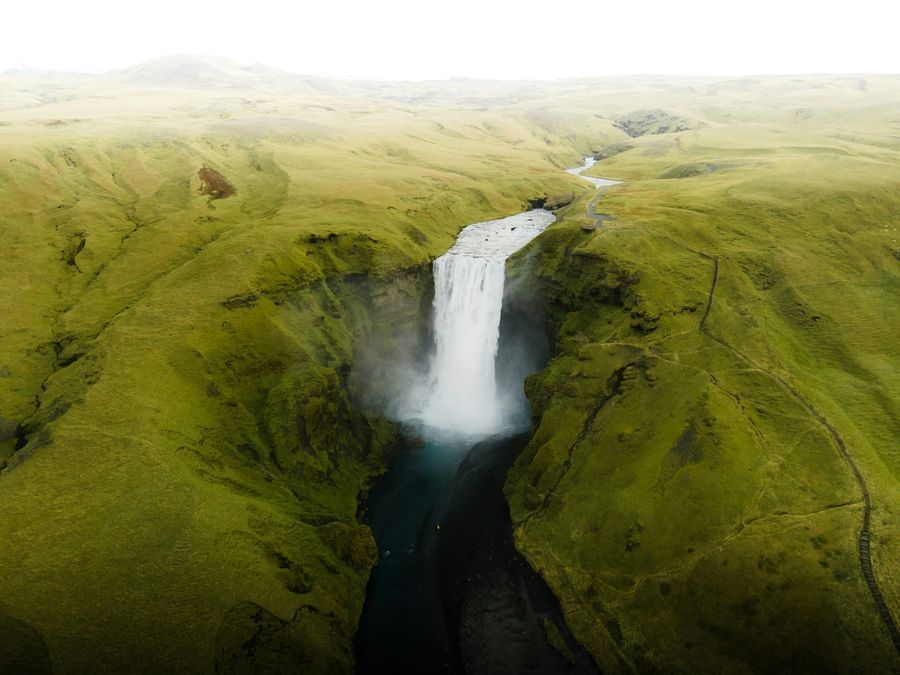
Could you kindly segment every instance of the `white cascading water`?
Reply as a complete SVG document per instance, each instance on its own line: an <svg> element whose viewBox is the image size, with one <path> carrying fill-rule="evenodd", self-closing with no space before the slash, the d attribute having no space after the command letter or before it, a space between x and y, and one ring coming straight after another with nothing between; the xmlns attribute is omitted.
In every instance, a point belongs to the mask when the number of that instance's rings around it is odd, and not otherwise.
<svg viewBox="0 0 900 675"><path fill-rule="evenodd" d="M430 397L423 413L423 421L430 426L465 430L469 433L487 433L500 426L500 411L497 402L494 365L497 351L504 282L504 264L502 260L453 254L447 254L434 262L435 297L434 304L434 331L435 347L430 376Z"/></svg>
<svg viewBox="0 0 900 675"><path fill-rule="evenodd" d="M433 327L435 343L427 383L413 415L429 427L472 436L482 436L496 432L507 426L506 413L496 389L495 370L504 287L506 259L549 226L555 218L551 212L537 209L499 220L477 223L464 229L453 248L436 260L433 267L435 288Z"/></svg>

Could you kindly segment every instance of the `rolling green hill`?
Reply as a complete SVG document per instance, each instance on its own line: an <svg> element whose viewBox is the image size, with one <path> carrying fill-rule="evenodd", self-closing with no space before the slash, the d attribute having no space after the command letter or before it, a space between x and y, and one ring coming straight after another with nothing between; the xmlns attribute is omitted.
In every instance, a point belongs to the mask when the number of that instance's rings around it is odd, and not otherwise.
<svg viewBox="0 0 900 675"><path fill-rule="evenodd" d="M637 141L635 148L599 163L593 173L630 181L611 190L598 207L614 217L595 233L582 232L574 218L540 242L540 270L557 313L558 353L547 369L528 383L539 425L507 484L519 545L565 601L573 627L610 669L738 672L886 672L896 667L898 657L860 567L857 537L866 520L877 584L892 609L898 596L896 515L900 416L898 230L900 223L900 164L895 150L789 128L732 125Z"/></svg>

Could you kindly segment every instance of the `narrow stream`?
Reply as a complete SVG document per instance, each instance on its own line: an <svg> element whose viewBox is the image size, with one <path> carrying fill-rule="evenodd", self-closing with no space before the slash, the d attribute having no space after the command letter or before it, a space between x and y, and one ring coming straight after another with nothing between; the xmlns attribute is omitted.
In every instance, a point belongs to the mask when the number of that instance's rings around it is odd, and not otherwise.
<svg viewBox="0 0 900 675"><path fill-rule="evenodd" d="M406 417L425 442L396 459L368 495L366 514L381 554L371 576L356 641L357 673L596 673L594 662L567 630L559 604L552 592L515 549L503 485L508 469L528 440L531 413L521 391L525 370L518 375L517 391L498 390L496 367L501 334L506 259L554 222L553 213L537 209L506 218L470 225L461 232L454 247L434 262L435 291L433 326L435 344L429 371L410 393Z"/></svg>
<svg viewBox="0 0 900 675"><path fill-rule="evenodd" d="M566 169L567 171L591 183L597 189L613 186L621 183L621 181L584 175L584 172L591 168L596 162L593 156L585 156L583 166Z"/></svg>

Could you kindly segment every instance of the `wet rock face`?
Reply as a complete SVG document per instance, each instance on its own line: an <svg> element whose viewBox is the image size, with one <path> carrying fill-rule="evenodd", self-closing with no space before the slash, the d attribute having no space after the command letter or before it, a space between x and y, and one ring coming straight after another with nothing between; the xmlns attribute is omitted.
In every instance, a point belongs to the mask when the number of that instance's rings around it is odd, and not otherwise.
<svg viewBox="0 0 900 675"><path fill-rule="evenodd" d="M402 399L407 386L409 373L421 371L432 342L430 316L434 292L430 264L397 273L383 283L373 283L365 278L345 280L335 287L343 307L348 307L351 301L357 303L360 310L349 313L348 319L356 336L353 346L353 363L347 378L347 383L355 404L365 409L377 410L389 417L395 417L394 405Z"/></svg>

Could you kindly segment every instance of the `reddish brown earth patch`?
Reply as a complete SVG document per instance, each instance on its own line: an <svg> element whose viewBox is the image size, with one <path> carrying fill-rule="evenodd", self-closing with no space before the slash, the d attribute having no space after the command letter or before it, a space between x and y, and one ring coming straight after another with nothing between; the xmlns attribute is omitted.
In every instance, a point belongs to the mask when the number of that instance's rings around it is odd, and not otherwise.
<svg viewBox="0 0 900 675"><path fill-rule="evenodd" d="M211 199L223 199L235 194L236 190L227 180L225 177L215 170L207 167L203 167L197 172L201 182L201 193L209 195Z"/></svg>

